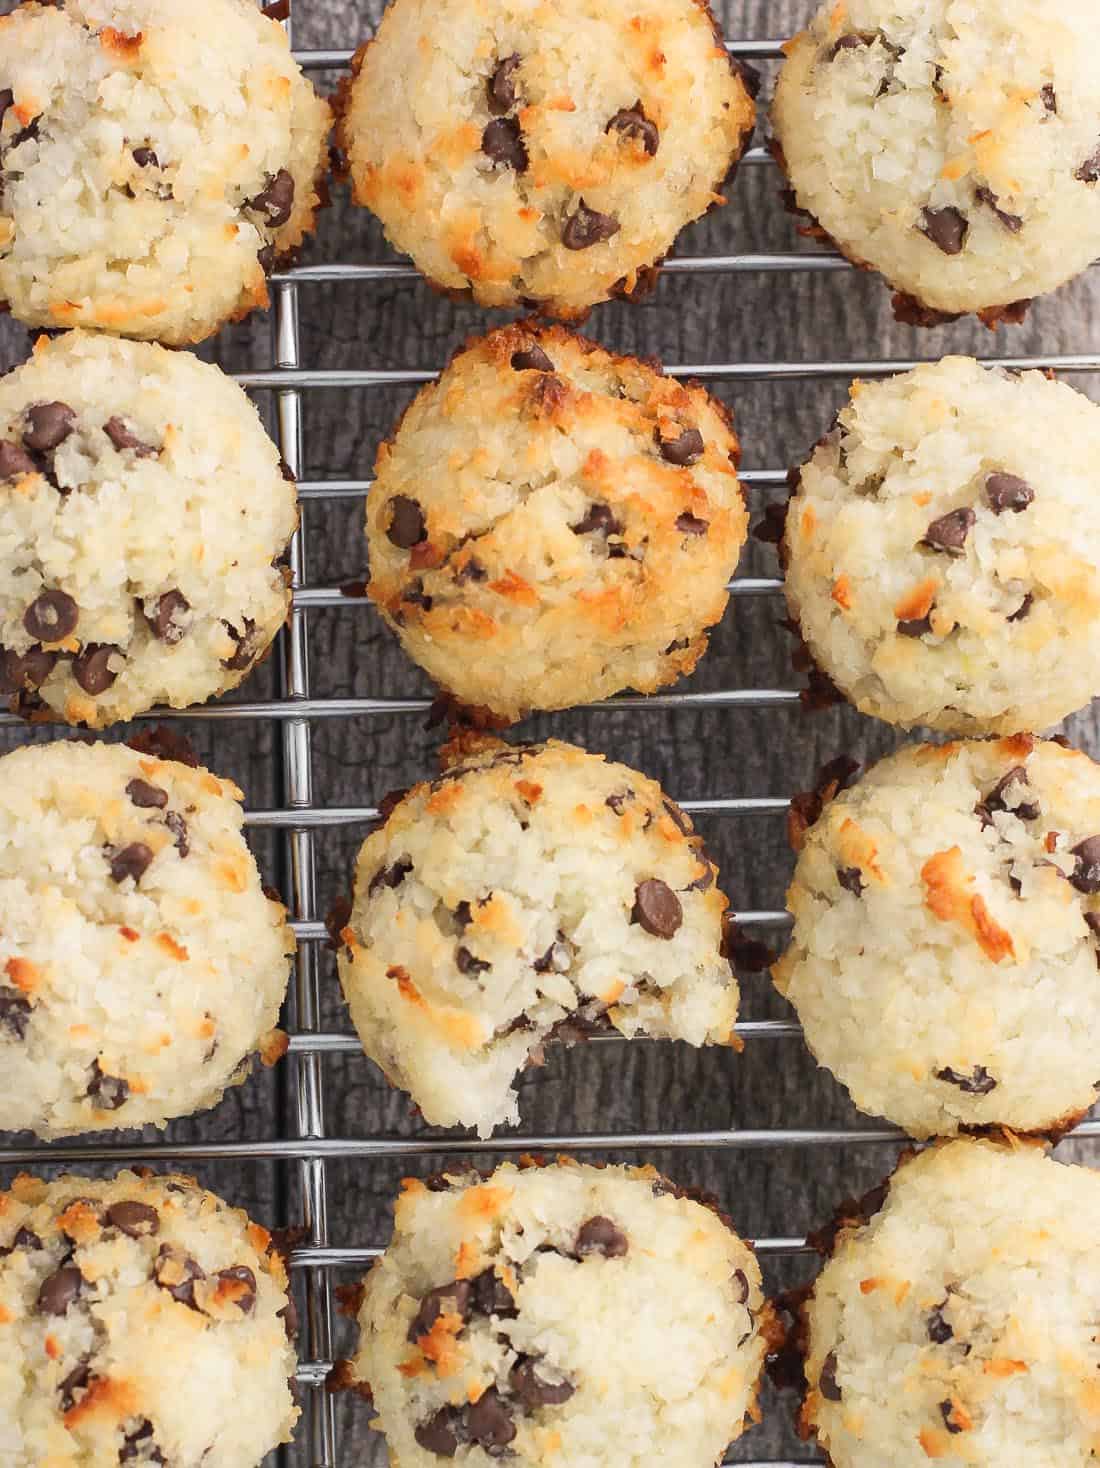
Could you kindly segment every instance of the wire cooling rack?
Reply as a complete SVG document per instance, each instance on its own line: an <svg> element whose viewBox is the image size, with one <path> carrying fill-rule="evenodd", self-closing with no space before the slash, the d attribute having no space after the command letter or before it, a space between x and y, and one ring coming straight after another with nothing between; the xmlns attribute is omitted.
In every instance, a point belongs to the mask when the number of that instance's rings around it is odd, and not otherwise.
<svg viewBox="0 0 1100 1468"><path fill-rule="evenodd" d="M313 609L350 606L339 586L309 584L307 572L309 529L314 502L363 499L369 479L299 480L303 522L292 543L293 611L281 639L280 696L270 700L228 703L160 714L173 719L276 724L281 742L281 804L275 809L249 809L247 825L279 834L286 898L299 946L293 989L290 1046L294 1108L292 1133L257 1142L65 1144L42 1148L0 1148L0 1164L273 1161L296 1169L307 1241L293 1253L292 1267L304 1290L305 1308L298 1375L306 1409L295 1446L279 1453L280 1462L308 1462L312 1468L338 1468L352 1459L339 1449L333 1400L324 1387L334 1352L333 1272L361 1272L382 1250L330 1240L328 1164L338 1160L414 1159L447 1155L598 1152L644 1158L658 1149L770 1149L848 1147L899 1141L900 1133L886 1126L568 1133L496 1137L484 1143L469 1138L335 1137L326 1132L325 1057L361 1050L354 1035L324 1030L318 947L326 938L317 889L316 832L371 824L378 816L373 806L317 806L314 791L313 726L317 721L426 713L428 697L313 697L309 667L308 618ZM273 333L271 367L236 375L243 387L274 392L276 430L284 458L297 476L304 466L302 393L322 389L412 387L436 375L424 370L314 370L300 362L299 297L317 283L376 285L415 276L412 265L335 263L291 268L272 277ZM868 359L665 363L669 374L712 382L822 381L887 376L914 363ZM663 268L669 276L744 275L849 272L850 264L832 254L769 252L672 257ZM751 687L616 698L596 708L654 710L773 709L798 703L797 689ZM782 816L790 804L785 796L681 800L686 811L704 815ZM1002 365L1072 374L1100 371L1100 354L996 357ZM737 1026L745 1041L799 1036L796 1022L758 1019ZM353 52L342 50L296 51L298 61L309 73L345 69ZM731 54L750 63L781 58L779 40L728 40ZM753 1241L764 1259L810 1252L803 1236L771 1235ZM782 588L777 578L740 576L729 585L734 598L776 596ZM789 923L785 911L761 909L735 914L743 929L782 929ZM749 495L783 488L787 470L778 468L742 472ZM822 1459L805 1453L795 1461L737 1456L742 1468L797 1468ZM772 166L769 153L757 145L743 159L746 166ZM1085 1121L1074 1134L1078 1138L1100 1137L1100 1121ZM0 727L20 722L0 713ZM368 603L359 602L360 615L373 615Z"/></svg>

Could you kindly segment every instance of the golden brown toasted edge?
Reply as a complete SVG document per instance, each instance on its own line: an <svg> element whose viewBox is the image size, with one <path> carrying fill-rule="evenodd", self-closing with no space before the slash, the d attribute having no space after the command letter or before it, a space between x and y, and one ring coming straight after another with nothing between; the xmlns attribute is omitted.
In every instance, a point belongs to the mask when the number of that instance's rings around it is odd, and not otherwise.
<svg viewBox="0 0 1100 1468"><path fill-rule="evenodd" d="M713 1195L704 1190L676 1184L650 1164L638 1166L596 1160L585 1164L598 1170L623 1165L632 1180L650 1182L655 1197L669 1196L694 1203L712 1213L732 1236L755 1256L755 1245L739 1233L733 1221ZM744 1421L757 1423L762 1419L757 1401L771 1360L783 1347L788 1335L773 1302L765 1297L759 1310L749 1313L765 1346L762 1367L753 1386ZM433 1192L443 1192L488 1182L497 1169L461 1165L421 1178L405 1177L400 1184L402 1193L423 1189ZM356 1376L354 1360L341 1358L334 1361L326 1382L328 1392L353 1394L373 1406L373 1394L369 1384ZM359 1280L336 1288L339 1313L348 1319L357 1320L366 1297L366 1276ZM572 1156L563 1153L551 1158L543 1154L522 1153L507 1160L521 1172L550 1166L575 1167L582 1165Z"/></svg>
<svg viewBox="0 0 1100 1468"><path fill-rule="evenodd" d="M804 238L812 240L842 256L853 268L878 275L891 290L891 310L898 324L930 329L955 323L971 314L991 331L1002 325L1021 325L1026 319L1034 300L1027 298L970 312L950 313L928 306L916 296L896 288L886 275L861 258L827 231L813 213L799 202L797 190L790 177L789 167L780 140L772 135L766 145L778 167L783 179L780 194L785 212L802 222L796 225L796 232Z"/></svg>

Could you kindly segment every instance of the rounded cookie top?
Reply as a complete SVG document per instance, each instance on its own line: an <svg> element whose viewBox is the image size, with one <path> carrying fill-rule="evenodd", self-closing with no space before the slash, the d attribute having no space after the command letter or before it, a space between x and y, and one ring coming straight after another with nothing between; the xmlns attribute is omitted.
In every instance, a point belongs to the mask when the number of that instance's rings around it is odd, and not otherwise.
<svg viewBox="0 0 1100 1468"><path fill-rule="evenodd" d="M0 20L0 298L29 326L83 326L177 345L204 339L226 321L268 304L264 269L296 248L314 227L331 114L295 65L283 29L249 0L196 0L184 11L172 0L68 0L63 9L30 0Z"/></svg>
<svg viewBox="0 0 1100 1468"><path fill-rule="evenodd" d="M828 0L806 30L790 43L778 83L771 118L798 204L814 216L848 256L879 270L895 287L924 307L949 314L981 312L994 322L1005 308L1058 287L1087 267L1100 251L1100 60L1095 47L1095 10L1092 0L1064 0L1054 17L1044 0L849 0L840 6Z"/></svg>
<svg viewBox="0 0 1100 1468"><path fill-rule="evenodd" d="M614 356L565 330L520 323L473 340L456 355L437 383L424 387L379 455L366 513L371 571L369 591L411 656L460 701L514 720L530 709L560 708L600 699L628 686L649 693L693 669L707 647L707 629L720 619L749 520L736 471L739 449L728 411L700 387L680 385L636 359Z"/></svg>
<svg viewBox="0 0 1100 1468"><path fill-rule="evenodd" d="M483 1135L519 1117L511 1082L524 1063L549 1037L576 1038L596 1029L687 1040L694 1045L732 1043L739 989L721 949L725 898L714 886L716 874L688 818L650 778L561 742L516 749L487 739L472 758L408 792L359 852L352 911L340 935L339 974L363 1047L395 1083L408 1090L431 1124L476 1126Z"/></svg>
<svg viewBox="0 0 1100 1468"><path fill-rule="evenodd" d="M44 1137L156 1123L213 1105L246 1075L253 1051L272 1063L286 1046L276 1024L294 945L282 905L264 895L254 859L243 842L240 791L206 771L139 753L125 746L57 743L23 748L0 759L0 1128L32 1130Z"/></svg>
<svg viewBox="0 0 1100 1468"><path fill-rule="evenodd" d="M48 1182L22 1175L0 1197L0 1318L4 1323L5 1350L0 1355L0 1409L6 1465L34 1468L47 1462L92 1468L121 1463L171 1465L188 1468L255 1468L267 1452L289 1438L298 1414L287 1382L296 1367L286 1322L293 1318L285 1267L267 1231L186 1177L124 1171L109 1181L65 1175Z"/></svg>
<svg viewBox="0 0 1100 1468"><path fill-rule="evenodd" d="M1089 1169L1058 1164L1036 1147L961 1140L931 1148L903 1165L890 1182L885 1204L864 1226L844 1230L806 1305L808 1390L803 1416L837 1468L864 1468L868 1462L890 1463L891 1468L927 1468L929 1459L984 1468L1025 1462L1035 1468L1081 1468L1094 1463L1100 1413L1096 1400L1095 1219L1100 1202L1100 1177Z"/></svg>
<svg viewBox="0 0 1100 1468"><path fill-rule="evenodd" d="M102 727L164 703L177 708L200 702L241 682L284 621L291 597L280 561L297 521L296 493L251 403L231 379L188 354L82 332L38 341L32 358L0 380L0 690L24 712L46 709L67 722Z"/></svg>
<svg viewBox="0 0 1100 1468"><path fill-rule="evenodd" d="M1084 755L1025 735L991 742L911 746L875 765L856 785L831 801L806 835L787 900L796 921L790 946L774 971L777 985L798 1011L810 1049L846 1085L860 1109L887 1117L918 1137L945 1135L969 1127L1004 1125L1019 1131L1062 1131L1096 1100L1100 1027L1100 768Z"/></svg>
<svg viewBox="0 0 1100 1468"><path fill-rule="evenodd" d="M356 54L338 132L349 162L355 198L378 214L391 241L438 287L469 292L484 306L535 304L565 318L581 317L597 302L645 284L681 229L718 201L723 182L748 145L755 121L755 75L730 62L705 0L500 0L472 7L464 0L394 0L373 39Z"/></svg>
<svg viewBox="0 0 1100 1468"><path fill-rule="evenodd" d="M1100 409L1079 393L1036 372L1016 375L962 358L948 358L883 382L856 382L850 402L803 469L788 512L785 539L788 604L817 663L859 709L905 727L924 725L956 733L1007 733L1044 728L1086 704L1100 687Z"/></svg>
<svg viewBox="0 0 1100 1468"><path fill-rule="evenodd" d="M687 1464L714 1463L753 1412L770 1319L754 1254L716 1212L680 1194L651 1168L594 1167L565 1162L520 1170L506 1163L484 1180L476 1174L406 1182L395 1209L395 1237L362 1286L359 1349L351 1365L351 1380L368 1383L393 1459L410 1468L434 1468L443 1457L483 1466L505 1453L516 1465L618 1463L634 1468L661 1458Z"/></svg>

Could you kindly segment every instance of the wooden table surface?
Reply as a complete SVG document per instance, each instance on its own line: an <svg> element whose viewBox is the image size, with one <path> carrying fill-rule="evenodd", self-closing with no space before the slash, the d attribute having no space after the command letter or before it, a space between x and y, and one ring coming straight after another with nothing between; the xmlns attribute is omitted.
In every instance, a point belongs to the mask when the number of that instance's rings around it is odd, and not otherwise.
<svg viewBox="0 0 1100 1468"><path fill-rule="evenodd" d="M644 304L600 306L586 329L610 348L660 356L668 363L898 359L957 351L988 355L1058 353L1088 350L1090 310L1098 305L1095 273L1036 305L1025 325L993 335L969 323L922 333L895 325L880 281L857 273L756 273L666 277ZM522 1079L522 1126L528 1134L854 1126L862 1123L839 1086L814 1064L797 1038L752 1041L742 1055L639 1042L551 1050L547 1066ZM586 711L529 721L520 734L569 737L657 775L677 798L786 794L808 787L819 764L841 751L868 759L898 746L897 732L842 708L811 715L787 707L773 710ZM643 1155L678 1180L713 1191L747 1235L799 1235L824 1220L837 1200L874 1182L894 1163L895 1145L791 1146L772 1144L747 1148L658 1148ZM321 368L437 367L464 337L504 317L441 299L419 282L301 286L302 365ZM366 805L432 771L440 735L418 715L322 720L313 735L317 805ZM310 614L311 677L315 695L419 695L429 689L364 603ZM796 463L829 423L847 388L841 377L716 386L734 410L748 469ZM305 393L305 472L310 479L369 477L375 448L407 398L405 391L373 389ZM794 687L780 600L758 596L733 602L689 688ZM735 907L779 909L792 864L781 816L724 816L699 820ZM695 226L680 240L680 254L791 251L799 243L779 203L777 173L769 167L743 167L727 207ZM361 1055L335 1055L324 1061L326 1128L333 1137L421 1136L425 1128ZM260 1140L294 1132L293 1064L286 1063L231 1094L213 1113L169 1127L170 1140ZM329 1164L330 1235L337 1245L381 1244L389 1237L389 1204L402 1175L429 1167L396 1161ZM205 760L241 784L252 807L281 805L278 727L197 721L186 726ZM309 584L334 584L364 572L361 502L336 500L308 505ZM240 1160L197 1165L201 1179L269 1224L297 1218L297 1180L292 1167ZM302 263L392 259L373 220L339 191ZM377 18L381 0L295 0L295 44L308 48L353 46ZM730 0L720 8L727 34L755 38L786 35L809 17L812 0ZM270 321L258 316L223 333L201 353L233 371L270 364ZM790 1431L791 1403L765 1395L765 1422L736 1445L735 1460L808 1455ZM362 829L340 828L317 834L321 910L345 888ZM342 1465L385 1461L362 1403L338 1403ZM763 976L742 975L744 1018L784 1017L786 1011ZM328 956L322 976L326 1029L349 1028ZM28 351L26 332L0 321L0 366L12 366ZM1069 736L1095 754L1100 747L1095 716L1087 711L1066 723ZM278 690L275 658L244 687L245 698L271 697ZM806 1258L768 1263L767 1277L779 1286L806 1276ZM279 846L265 833L253 833L264 872L279 881ZM753 544L741 574L775 576L772 549ZM1068 1143L1063 1151L1089 1159L1088 1145ZM3 731L5 745L29 736ZM1096 382L1074 379L1097 397Z"/></svg>

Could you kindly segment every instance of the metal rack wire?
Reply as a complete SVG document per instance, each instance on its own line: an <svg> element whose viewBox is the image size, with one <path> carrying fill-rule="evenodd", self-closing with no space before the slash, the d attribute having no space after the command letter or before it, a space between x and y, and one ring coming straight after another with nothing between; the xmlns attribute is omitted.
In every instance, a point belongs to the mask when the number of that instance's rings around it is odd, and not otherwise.
<svg viewBox="0 0 1100 1468"><path fill-rule="evenodd" d="M327 1163L337 1159L419 1158L475 1153L498 1157L533 1151L647 1153L658 1147L734 1149L895 1144L902 1135L891 1127L751 1129L503 1136L491 1139L339 1138L326 1134L324 1057L360 1051L354 1035L322 1031L318 944L327 937L317 904L315 835L327 828L368 825L378 818L375 807L319 807L314 803L313 724L318 720L419 714L431 707L428 698L312 697L306 624L312 610L340 606L373 616L369 602L351 601L338 587L310 584L308 561L310 519L316 502L361 499L370 488L370 480L299 480L303 519L291 547L294 594L292 615L281 640L280 697L153 714L183 720L276 721L281 745L282 805L248 811L247 824L279 832L286 899L299 945L293 992L296 1021L290 1040L294 1094L294 1135L253 1142L62 1144L45 1149L0 1148L0 1163L274 1160L297 1167L308 1240L293 1252L292 1267L303 1278L306 1308L298 1378L308 1401L298 1441L313 1468L339 1468L333 1400L323 1388L333 1354L332 1272L366 1267L382 1250L333 1244L329 1238ZM299 294L322 282L364 287L415 276L413 266L402 263L356 265L335 263L291 269L273 276L273 348L271 369L237 375L243 387L274 392L277 431L283 456L296 475L304 463L301 393L317 389L415 386L436 375L427 371L317 371L300 363ZM866 360L665 364L670 374L708 381L820 380L886 376L914 365L908 361ZM673 258L664 267L670 275L849 271L846 260L819 251L811 253L738 254ZM618 698L591 706L593 710L777 708L798 704L796 689L749 688ZM790 803L783 796L682 801L688 812L748 817L784 815ZM1066 375L1100 370L1100 353L1070 356L997 358L1003 366L1055 369ZM788 1040L801 1034L794 1021L766 1020L741 1023L737 1032L747 1041ZM321 72L347 67L351 50L315 50L294 53L304 69ZM779 59L779 41L733 39L726 44L733 56L750 61ZM754 1240L761 1256L809 1253L805 1238L778 1235ZM777 578L738 577L729 586L734 597L774 596L782 589ZM742 927L781 928L790 921L783 910L752 910L735 914ZM782 468L743 472L742 480L753 492L781 489L787 477ZM820 1459L803 1458L797 1463L740 1460L743 1468L797 1468ZM746 164L767 167L773 160L759 146L746 154ZM1100 1120L1079 1126L1076 1137L1100 1137ZM1 714L0 726L20 723L13 715Z"/></svg>

